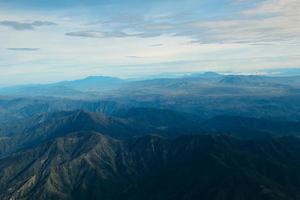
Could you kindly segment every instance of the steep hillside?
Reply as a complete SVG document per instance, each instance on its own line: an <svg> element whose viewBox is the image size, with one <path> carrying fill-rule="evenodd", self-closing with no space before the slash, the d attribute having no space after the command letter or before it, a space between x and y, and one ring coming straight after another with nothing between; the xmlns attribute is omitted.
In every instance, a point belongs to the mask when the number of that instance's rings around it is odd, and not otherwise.
<svg viewBox="0 0 300 200"><path fill-rule="evenodd" d="M201 128L200 119L191 115L178 113L173 111L145 108L134 108L123 112L120 112L118 117L114 116L108 116L101 113L88 112L80 110L70 111L65 111L41 114L22 120L12 122L2 126L0 132L3 138L0 142L0 156L2 156L22 148L26 148L57 137L60 137L73 132L84 131L95 131L111 137L125 139L136 136L140 136L150 134L158 134L163 136L174 137L184 134L201 133L205 132Z"/></svg>
<svg viewBox="0 0 300 200"><path fill-rule="evenodd" d="M14 154L0 160L0 198L4 200L9 199L108 199L126 199L130 200L141 199L170 199L238 200L295 200L300 198L300 142L299 138L287 137L274 139L245 141L223 136L187 136L174 139L166 139L155 136L148 136L127 141L120 141L92 132L80 132L53 140L34 148Z"/></svg>

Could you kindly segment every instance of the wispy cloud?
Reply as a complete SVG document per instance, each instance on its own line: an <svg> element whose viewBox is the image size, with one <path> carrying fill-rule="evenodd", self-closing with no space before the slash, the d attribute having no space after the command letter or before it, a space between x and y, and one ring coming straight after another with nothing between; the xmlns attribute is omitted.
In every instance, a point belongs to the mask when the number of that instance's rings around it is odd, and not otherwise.
<svg viewBox="0 0 300 200"><path fill-rule="evenodd" d="M126 56L127 58L140 59L144 58L145 57L139 56Z"/></svg>
<svg viewBox="0 0 300 200"><path fill-rule="evenodd" d="M105 37L105 34L101 32L95 31L80 31L76 32L69 32L64 35L70 36L79 37L96 38L101 38Z"/></svg>
<svg viewBox="0 0 300 200"><path fill-rule="evenodd" d="M83 5L81 1L67 1L71 6L63 6L64 2L56 0L45 4L39 3L35 0L29 0L23 8L17 1L6 1L12 5L8 8L0 5L0 45L0 57L3 75L0 79L0 85L9 67L12 76L23 70L27 70L38 77L49 72L56 72L55 76L67 77L75 73L74 66L79 68L76 73L80 74L84 71L89 74L106 72L116 75L134 73L145 74L145 64L149 73L163 71L168 72L186 70L227 70L248 71L266 68L300 66L300 57L293 54L300 52L300 0L184 0L180 1L168 0L139 1L133 0L126 1L116 0L110 1L100 5L101 0L89 0ZM187 63L175 63L179 60L190 60L203 59L199 62ZM35 48L17 48L20 47L35 47L42 48L42 52L22 53L22 51L39 51ZM20 53L15 53L11 51L20 51ZM131 71L127 71L130 66ZM50 78L42 77L46 80ZM257 58L261 56L266 58Z"/></svg>
<svg viewBox="0 0 300 200"><path fill-rule="evenodd" d="M24 30L33 30L38 27L45 26L50 26L57 25L56 23L48 21L42 21L24 22L15 21L3 20L5 21L0 21L0 25L5 26L11 28L15 30L23 31Z"/></svg>
<svg viewBox="0 0 300 200"><path fill-rule="evenodd" d="M163 35L188 37L196 43L245 43L250 44L257 43L280 42L300 42L300 26L298 26L300 19L300 0L266 0L259 3L253 4L242 9L238 10L234 13L235 17L225 18L227 17L216 18L200 19L200 17L189 17L197 11L193 10L188 14L181 14L179 18L175 13L169 15L155 16L134 15L122 16L122 18L111 17L110 19L100 21L89 24L97 30L97 24L102 28L107 29L101 33L84 31L71 33L67 33L67 35L74 36L101 38L106 37L130 37L149 38L158 37ZM234 0L240 4L250 4L248 0Z"/></svg>
<svg viewBox="0 0 300 200"><path fill-rule="evenodd" d="M155 47L159 47L164 45L162 43L158 43L156 44L152 44L149 46Z"/></svg>
<svg viewBox="0 0 300 200"><path fill-rule="evenodd" d="M207 32L206 36L196 35L196 41L200 43L205 39L211 42L222 42L249 43L247 44L256 43L266 43L279 42L300 43L300 27L298 26L300 19L300 1L296 0L266 0L253 7L246 9L240 11L239 15L235 18L224 20L197 21L192 23L191 26L195 28L195 30L204 30Z"/></svg>
<svg viewBox="0 0 300 200"><path fill-rule="evenodd" d="M37 48L7 48L7 50L12 51L38 51L41 49Z"/></svg>

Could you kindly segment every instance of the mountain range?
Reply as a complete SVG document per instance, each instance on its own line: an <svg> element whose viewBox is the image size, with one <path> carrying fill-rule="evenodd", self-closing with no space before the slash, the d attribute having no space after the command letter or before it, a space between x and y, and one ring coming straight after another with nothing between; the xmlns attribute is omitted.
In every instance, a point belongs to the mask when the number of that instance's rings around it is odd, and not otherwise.
<svg viewBox="0 0 300 200"><path fill-rule="evenodd" d="M277 77L246 75L225 75L209 72L202 74L192 74L174 78L158 78L143 80L126 80L110 77L90 77L80 80L62 82L44 85L19 86L0 89L0 200L29 200L33 199L46 200L77 200L94 199L115 200L119 199L132 200L144 199L149 200L192 200L196 199L213 200L300 200L300 77Z"/></svg>

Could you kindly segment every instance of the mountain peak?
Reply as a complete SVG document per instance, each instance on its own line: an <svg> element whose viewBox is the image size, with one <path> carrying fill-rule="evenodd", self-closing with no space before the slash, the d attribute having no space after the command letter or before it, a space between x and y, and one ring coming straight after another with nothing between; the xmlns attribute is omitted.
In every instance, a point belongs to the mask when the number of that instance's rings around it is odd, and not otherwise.
<svg viewBox="0 0 300 200"><path fill-rule="evenodd" d="M95 80L93 81L98 80L122 80L120 78L107 76L89 76L83 79L79 79L82 80Z"/></svg>

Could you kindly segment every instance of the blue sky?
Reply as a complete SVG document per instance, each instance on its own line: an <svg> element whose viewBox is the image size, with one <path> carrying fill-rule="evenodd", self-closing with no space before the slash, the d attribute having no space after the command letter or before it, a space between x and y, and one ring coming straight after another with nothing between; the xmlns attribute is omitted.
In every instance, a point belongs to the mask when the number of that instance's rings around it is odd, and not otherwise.
<svg viewBox="0 0 300 200"><path fill-rule="evenodd" d="M300 64L300 0L150 0L54 0L50 1L42 0L0 0L0 86L28 83L42 83L81 78L90 75L107 75L128 78L146 76L157 74L211 71L241 73L261 73L270 69L297 68Z"/></svg>

